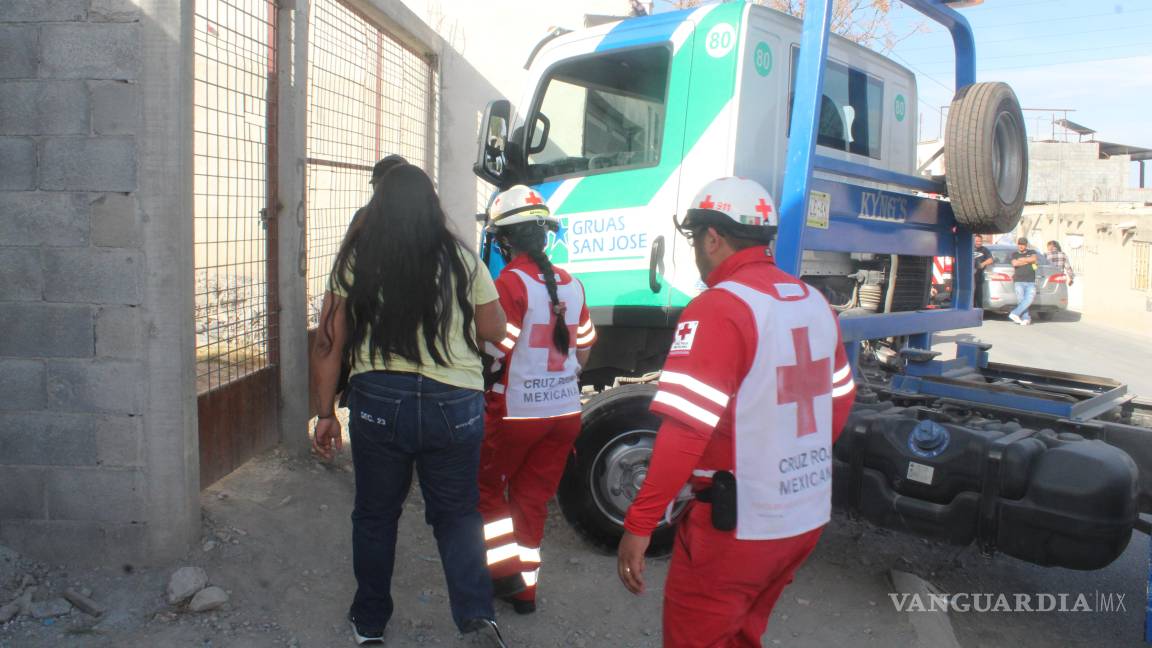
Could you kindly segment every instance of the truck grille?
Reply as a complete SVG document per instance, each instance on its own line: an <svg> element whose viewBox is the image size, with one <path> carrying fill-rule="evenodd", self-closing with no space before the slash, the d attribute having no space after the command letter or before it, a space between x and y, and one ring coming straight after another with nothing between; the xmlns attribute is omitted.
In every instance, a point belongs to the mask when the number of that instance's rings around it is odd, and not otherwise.
<svg viewBox="0 0 1152 648"><path fill-rule="evenodd" d="M928 305L931 277L931 257L926 257L906 255L899 255L899 261L891 312L913 311L921 309Z"/></svg>

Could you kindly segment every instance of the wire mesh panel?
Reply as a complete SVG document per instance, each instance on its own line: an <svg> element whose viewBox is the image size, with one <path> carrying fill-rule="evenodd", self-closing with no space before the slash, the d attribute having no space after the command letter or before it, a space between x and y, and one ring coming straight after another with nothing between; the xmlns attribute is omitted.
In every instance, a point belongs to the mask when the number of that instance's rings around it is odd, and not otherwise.
<svg viewBox="0 0 1152 648"><path fill-rule="evenodd" d="M269 193L268 178L270 96L269 69L273 65L271 45L274 41L275 4L270 0L197 0L195 20L194 141L194 201L195 319L198 388L202 393L219 388L268 365L273 341L269 334L268 305L269 301L268 240L264 216Z"/></svg>
<svg viewBox="0 0 1152 648"><path fill-rule="evenodd" d="M309 323L315 326L333 260L354 213L370 199L371 168L378 159L395 152L434 175L435 156L434 91L436 79L434 66L425 58L409 50L358 13L336 0L312 0L308 72L307 189L307 240Z"/></svg>

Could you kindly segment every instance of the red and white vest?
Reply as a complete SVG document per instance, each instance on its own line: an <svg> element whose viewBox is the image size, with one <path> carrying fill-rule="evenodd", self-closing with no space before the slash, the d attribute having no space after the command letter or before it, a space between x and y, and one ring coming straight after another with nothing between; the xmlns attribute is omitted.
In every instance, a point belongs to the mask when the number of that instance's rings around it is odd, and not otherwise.
<svg viewBox="0 0 1152 648"><path fill-rule="evenodd" d="M564 320L569 330L570 348L565 356L553 344L553 334L555 323L550 297L540 274L533 276L520 269L512 269L522 281L526 291L528 305L519 330L515 332L515 344L504 360L505 372L500 382L493 386L493 391L504 396L507 418L546 418L578 413L581 409L578 375L579 365L576 357L579 324L585 298L581 284L574 280L557 284L558 300L565 306Z"/></svg>
<svg viewBox="0 0 1152 648"><path fill-rule="evenodd" d="M714 286L735 296L746 304L754 317L760 340L752 364L736 395L734 413L735 472L737 484L737 539L762 540L793 537L824 525L830 520L832 473L832 409L834 376L839 336L836 321L822 295L801 283L776 283L778 298L733 281L726 281Z"/></svg>

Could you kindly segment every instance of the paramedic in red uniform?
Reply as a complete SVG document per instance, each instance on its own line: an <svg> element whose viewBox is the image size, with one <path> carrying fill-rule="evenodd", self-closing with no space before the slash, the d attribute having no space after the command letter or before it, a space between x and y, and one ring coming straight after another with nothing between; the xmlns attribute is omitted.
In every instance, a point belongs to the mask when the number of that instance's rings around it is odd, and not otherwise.
<svg viewBox="0 0 1152 648"><path fill-rule="evenodd" d="M508 263L494 283L508 317L506 338L498 345L488 344L485 351L496 358L492 370L498 378L486 394L485 437L481 452L480 485L480 510L485 522L487 558L496 596L509 602L519 614L533 613L541 560L540 548L547 514L547 503L555 494L569 454L580 430L580 390L577 376L597 336L586 306L582 284L562 269L553 266L544 252L549 232L556 232L559 225L538 193L519 184L496 196L490 209L490 229Z"/></svg>
<svg viewBox="0 0 1152 648"><path fill-rule="evenodd" d="M723 178L707 184L677 227L692 243L698 268L708 288L688 304L679 322L651 409L663 418L645 482L627 514L619 550L618 575L629 590L639 595L644 589L644 555L652 532L686 482L696 495L679 526L664 596L663 629L664 647L759 647L774 603L814 547L831 513L832 444L847 420L856 389L834 314L820 292L776 267L768 247L776 231L777 217L771 196L757 182L738 178Z"/></svg>

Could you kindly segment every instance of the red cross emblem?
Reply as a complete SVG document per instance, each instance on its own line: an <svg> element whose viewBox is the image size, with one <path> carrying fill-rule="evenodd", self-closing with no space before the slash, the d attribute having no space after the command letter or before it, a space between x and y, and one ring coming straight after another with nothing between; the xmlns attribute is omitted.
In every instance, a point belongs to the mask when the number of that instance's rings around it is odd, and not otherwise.
<svg viewBox="0 0 1152 648"><path fill-rule="evenodd" d="M690 323L686 323L678 330L677 334L682 342L688 335L692 334L694 328Z"/></svg>
<svg viewBox="0 0 1152 648"><path fill-rule="evenodd" d="M549 352L547 368L548 372L558 372L563 370L565 362L568 356L558 350L553 342L553 333L557 317L555 313L552 313L548 324L536 324L531 327L529 342L530 348L547 348ZM574 344L577 334L577 325L568 325L570 344ZM561 302L562 308L565 303Z"/></svg>
<svg viewBox="0 0 1152 648"><path fill-rule="evenodd" d="M534 191L530 191L527 199L526 200L527 203L533 205L538 205L543 203L543 201Z"/></svg>
<svg viewBox="0 0 1152 648"><path fill-rule="evenodd" d="M831 393L831 358L812 360L807 327L800 327L791 330L796 357L796 365L777 367L777 399L780 404L797 403L797 438L817 432L814 405L815 397Z"/></svg>
<svg viewBox="0 0 1152 648"><path fill-rule="evenodd" d="M771 205L766 202L764 198L761 198L758 205L755 207L755 211L759 212L763 217L765 221L767 220L769 215L772 211Z"/></svg>
<svg viewBox="0 0 1152 648"><path fill-rule="evenodd" d="M712 209L715 207L715 203L711 201L711 194L706 195L705 199L699 203L699 209Z"/></svg>

